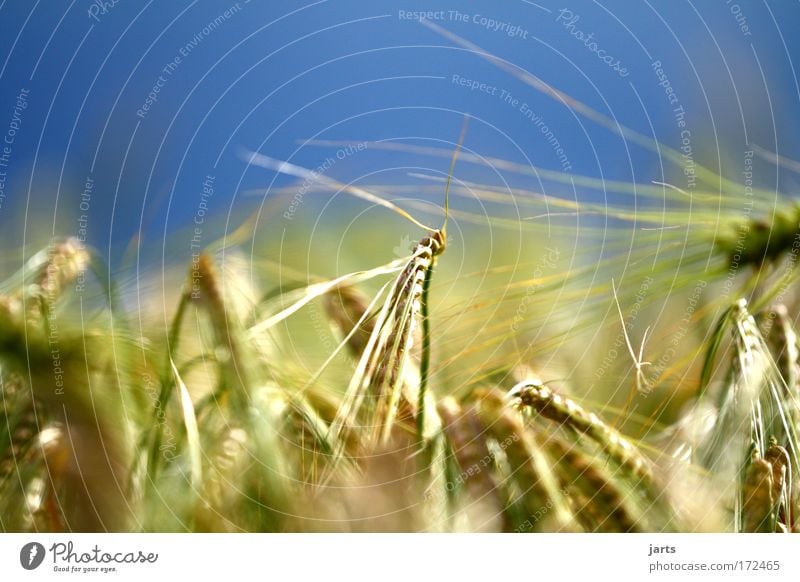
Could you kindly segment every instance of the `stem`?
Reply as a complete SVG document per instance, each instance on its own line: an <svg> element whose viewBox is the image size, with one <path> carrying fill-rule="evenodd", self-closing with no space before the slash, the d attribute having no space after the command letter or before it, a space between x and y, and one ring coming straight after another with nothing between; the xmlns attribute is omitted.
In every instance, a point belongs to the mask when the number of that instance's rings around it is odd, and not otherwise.
<svg viewBox="0 0 800 582"><path fill-rule="evenodd" d="M422 348L420 368L420 380L417 404L417 413L416 424L418 441L422 449L424 445L425 405L430 365L431 339L428 302L430 286L434 267L433 259L429 268L425 274L421 299L422 337Z"/></svg>
<svg viewBox="0 0 800 582"><path fill-rule="evenodd" d="M153 412L155 422L153 440L151 447L147 472L151 482L155 481L158 464L158 455L160 448L162 433L162 425L156 416L159 410L164 410L170 399L174 382L171 370L171 355L177 348L179 335L187 305L189 301L189 292L183 292L169 332L167 351L167 358L164 371L161 378L161 389L156 407Z"/></svg>

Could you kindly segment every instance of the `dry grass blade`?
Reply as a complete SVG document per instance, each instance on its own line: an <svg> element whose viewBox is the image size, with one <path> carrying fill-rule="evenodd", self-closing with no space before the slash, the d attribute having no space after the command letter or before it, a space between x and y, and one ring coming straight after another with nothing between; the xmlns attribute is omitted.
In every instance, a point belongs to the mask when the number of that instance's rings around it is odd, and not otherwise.
<svg viewBox="0 0 800 582"><path fill-rule="evenodd" d="M619 302L616 286L612 278L612 289L615 303L620 320L624 339L635 368L635 386L636 392L641 393L648 389L648 381L643 371L644 367L650 365L650 362L643 361L643 354L648 332L650 328L648 327L644 332L639 352L638 357L634 350L628 335L627 326ZM625 408L623 417L627 416L628 411L634 392L632 391Z"/></svg>
<svg viewBox="0 0 800 582"><path fill-rule="evenodd" d="M324 296L345 283L354 284L368 280L378 276L395 273L401 269L407 260L399 259L387 264L370 270L347 274L328 281L313 284L301 289L295 290L284 295L283 300L291 302L287 307L252 326L249 331L251 335L262 332L274 326L287 318L315 299Z"/></svg>
<svg viewBox="0 0 800 582"><path fill-rule="evenodd" d="M202 457L199 431L193 403L187 388L174 362L170 358L170 363L179 394L184 425L186 431L187 445L190 462L190 467L191 481L193 489L198 490L203 482Z"/></svg>

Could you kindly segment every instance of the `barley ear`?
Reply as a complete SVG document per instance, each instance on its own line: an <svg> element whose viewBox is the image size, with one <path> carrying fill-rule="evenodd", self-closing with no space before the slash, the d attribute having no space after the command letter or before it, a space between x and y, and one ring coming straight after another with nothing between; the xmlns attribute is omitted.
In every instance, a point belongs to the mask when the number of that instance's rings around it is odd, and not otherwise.
<svg viewBox="0 0 800 582"><path fill-rule="evenodd" d="M771 533L775 531L776 527L775 499L773 495L773 468L770 463L760 458L754 451L754 456L746 470L742 494L742 503L743 531L749 533Z"/></svg>
<svg viewBox="0 0 800 582"><path fill-rule="evenodd" d="M466 492L466 500L462 509L466 515L472 529L495 531L502 529L504 503L501 498L498 482L492 468L493 459L485 437L486 429L474 407L461 408L453 398L447 397L439 402L437 409L443 421L443 430L458 465L459 473L448 480L446 484L447 492L462 489Z"/></svg>
<svg viewBox="0 0 800 582"><path fill-rule="evenodd" d="M537 440L537 435L526 428L518 412L507 406L504 396L498 389L475 393L482 417L489 433L496 441L499 452L504 453L509 465L509 473L507 480L514 484L511 502L519 504L523 511L522 520L514 525L514 531L576 531L577 526L563 491L560 487L551 462Z"/></svg>

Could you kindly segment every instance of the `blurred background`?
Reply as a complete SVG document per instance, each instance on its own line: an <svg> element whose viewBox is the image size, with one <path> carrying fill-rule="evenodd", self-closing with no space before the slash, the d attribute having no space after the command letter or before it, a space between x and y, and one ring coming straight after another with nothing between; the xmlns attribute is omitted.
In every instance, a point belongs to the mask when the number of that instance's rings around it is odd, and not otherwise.
<svg viewBox="0 0 800 582"><path fill-rule="evenodd" d="M404 254L425 232L384 209L247 162L252 151L313 169L337 181L376 188L430 226L442 224L443 183L465 115L471 119L455 178L464 189L451 203L450 246L432 299L441 315L438 329L453 339L442 343L435 363L443 385L468 383L508 356L497 344L518 341L517 330L487 328L489 320L513 321L528 303L502 303L506 293L534 293L542 277L558 277L559 269L591 264L609 252L622 253L620 284L628 289L624 310L634 309L646 277L625 280L625 251L636 248L635 225L618 223L613 215L591 212L555 232L550 221L521 210L515 202L529 195L636 208L653 203L617 186L665 181L687 191L693 188L695 162L742 186L737 193L719 186L720 196L744 195L746 169L764 191L794 193L798 177L762 156L746 161L755 146L788 158L799 158L797 57L800 53L800 2L585 1L433 2L401 1L236 2L85 0L57 3L6 0L0 4L0 131L4 136L0 173L0 228L3 275L9 275L53 236L76 236L96 248L118 275L128 304L142 306L141 297L162 296L161 310L177 292L193 254L224 237L244 246L242 262L257 271L263 288L302 283L383 264ZM642 147L509 73L509 65L529 73L622 125L687 155L683 169L666 163L658 148ZM293 330L292 351L319 363L332 343L311 312L305 326ZM571 307L569 314L538 319L569 329L592 297L588 294L549 295L538 309ZM605 355L599 350L582 375L605 386L621 406L630 380L597 375ZM562 352L551 376L571 374L583 366L580 352ZM488 185L509 196L495 205L485 196L469 196L471 183ZM524 345L536 347L540 332L532 323L515 351L523 364L530 361ZM668 325L668 313L656 305L635 327ZM420 22L422 18L475 44L470 49ZM602 294L604 318L616 319L607 288ZM460 356L482 354L465 372ZM495 56L506 68L481 56L477 47ZM555 354L562 345L554 339L546 348ZM513 173L499 159L518 165ZM590 184L569 177L593 177Z"/></svg>
<svg viewBox="0 0 800 582"><path fill-rule="evenodd" d="M466 146L479 154L605 180L648 181L662 172L658 156L630 144L420 24L413 13L426 10L431 20L626 125L676 148L682 143L673 108L683 106L695 154L711 167L736 175L743 150L750 142L791 157L798 149L798 82L794 73L799 41L792 32L800 17L797 2L623 2L384 2L145 2L80 0L58 5L12 0L0 5L0 124L7 139L0 221L4 245L20 246L43 234L73 232L81 215L88 217L87 238L116 261L135 237L159 237L192 224L207 176L213 176L213 197L208 198L209 213L218 216L252 209L269 200L268 190L294 181L247 165L240 154L246 148L315 169L339 149L307 146L305 140L392 141L444 147L456 140L465 113L472 117ZM336 178L408 183L408 158L368 148L337 161L329 173ZM563 156L537 124L538 119L553 132ZM10 129L20 95L25 103L15 129ZM81 210L81 193L92 185L88 211ZM296 210L299 219L312 215L309 199ZM671 104L662 82L665 77L678 100ZM774 169L759 176L765 181L778 179ZM187 253L186 245L174 245L169 254ZM437 160L435 171L446 171L446 160Z"/></svg>

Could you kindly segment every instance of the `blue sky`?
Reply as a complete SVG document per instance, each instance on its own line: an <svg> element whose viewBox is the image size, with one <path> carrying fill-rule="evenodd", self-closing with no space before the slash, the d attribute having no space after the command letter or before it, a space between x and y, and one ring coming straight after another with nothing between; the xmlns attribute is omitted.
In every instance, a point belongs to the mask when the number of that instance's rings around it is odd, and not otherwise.
<svg viewBox="0 0 800 582"><path fill-rule="evenodd" d="M256 2L152 2L78 0L60 3L7 0L0 4L0 132L14 132L3 180L0 228L5 243L16 245L45 230L64 234L74 230L87 180L91 180L89 239L114 256L141 230L147 237L191 224L201 201L204 181L213 176L214 196L205 198L211 213L257 205L258 199L241 195L245 190L294 182L263 169L247 168L239 152L246 148L315 168L337 149L303 146L303 139L398 140L445 146L456 139L465 113L473 117L465 146L478 153L559 171L567 158L570 171L610 179L649 180L659 172L658 156L637 148L421 25L412 13L423 10L440 25L533 74L626 125L676 147L682 140L666 85L683 105L697 155L731 175L749 142L799 158L797 133L800 92L795 74L800 47L796 32L800 11L798 2L526 2L388 2L384 1ZM399 164L391 152L349 155L330 172L342 181L377 172L378 179L401 179L387 170ZM542 122L552 130L565 154L560 157L540 130ZM447 160L424 160L438 171L446 170Z"/></svg>

